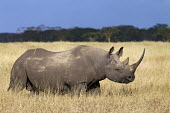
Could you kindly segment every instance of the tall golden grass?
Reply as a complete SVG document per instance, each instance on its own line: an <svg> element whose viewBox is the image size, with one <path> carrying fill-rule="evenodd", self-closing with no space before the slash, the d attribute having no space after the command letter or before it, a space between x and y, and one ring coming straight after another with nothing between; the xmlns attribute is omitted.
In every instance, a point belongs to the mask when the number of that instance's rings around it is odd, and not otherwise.
<svg viewBox="0 0 170 113"><path fill-rule="evenodd" d="M41 113L67 113L71 112L76 113L136 113L170 113L170 43L166 42L149 42L145 41L143 42L136 42L114 43L82 42L71 43L73 42L34 43L33 42L21 43L0 43L0 113ZM16 59L23 53L28 49L35 48L44 48L51 51L62 51L67 50L78 45L86 45L98 47L107 50L109 50L112 45L118 50L122 45L124 48L124 54L121 60L122 60L129 56L130 58L130 64L131 64L137 61L141 55L144 48L146 48L146 53L144 59L138 68L136 72L136 77L135 81L129 84L125 84L115 83L106 79L100 82L101 84L101 96L90 95L92 96L81 95L78 99L77 95L72 97L68 94L64 95L60 95L46 94L42 93L39 95L34 96L30 95L28 91L24 90L17 94L7 90L9 83L10 74L11 68Z"/></svg>

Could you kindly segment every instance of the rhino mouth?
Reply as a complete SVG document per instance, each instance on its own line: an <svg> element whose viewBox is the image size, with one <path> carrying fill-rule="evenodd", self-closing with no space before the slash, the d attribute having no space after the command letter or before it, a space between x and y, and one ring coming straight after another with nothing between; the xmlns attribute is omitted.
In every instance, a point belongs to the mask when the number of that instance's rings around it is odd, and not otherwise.
<svg viewBox="0 0 170 113"><path fill-rule="evenodd" d="M134 80L127 79L129 78L125 78L120 82L119 83L129 84L127 83L129 83L133 81Z"/></svg>

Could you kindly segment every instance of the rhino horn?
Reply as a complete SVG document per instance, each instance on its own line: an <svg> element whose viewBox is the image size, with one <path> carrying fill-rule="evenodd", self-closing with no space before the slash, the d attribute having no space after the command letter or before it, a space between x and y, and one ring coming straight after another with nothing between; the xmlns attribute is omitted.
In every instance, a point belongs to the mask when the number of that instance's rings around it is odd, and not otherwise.
<svg viewBox="0 0 170 113"><path fill-rule="evenodd" d="M137 60L139 61L131 65L130 66L131 70L134 72L135 72L137 68L143 59L144 58L145 50L145 48L143 52L143 53L139 60Z"/></svg>
<svg viewBox="0 0 170 113"><path fill-rule="evenodd" d="M128 65L129 64L129 57L122 62L126 65Z"/></svg>

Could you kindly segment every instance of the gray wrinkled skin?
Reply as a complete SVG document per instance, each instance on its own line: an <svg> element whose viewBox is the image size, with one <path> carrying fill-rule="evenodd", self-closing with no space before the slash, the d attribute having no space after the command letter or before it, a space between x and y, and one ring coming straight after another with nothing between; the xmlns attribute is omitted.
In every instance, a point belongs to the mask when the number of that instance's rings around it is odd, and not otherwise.
<svg viewBox="0 0 170 113"><path fill-rule="evenodd" d="M27 51L17 59L12 68L11 74L10 83L8 90L12 89L18 92L25 88L30 91L36 93L40 91L46 91L50 89L50 91L55 93L57 92L61 93L69 91L73 92L76 91L81 92L79 91L85 90L85 92L96 91L100 92L100 85L99 81L103 80L103 79L107 78L112 81L120 83L128 83L132 82L135 78L134 73L137 67L143 59L145 50L142 56L138 62L132 65L128 65L129 58L122 62L118 59L122 56L123 52L123 46L119 51L114 54L112 54L114 47L111 48L109 52L98 48L87 46L81 45L69 50L61 52L52 52L42 49L32 49Z"/></svg>

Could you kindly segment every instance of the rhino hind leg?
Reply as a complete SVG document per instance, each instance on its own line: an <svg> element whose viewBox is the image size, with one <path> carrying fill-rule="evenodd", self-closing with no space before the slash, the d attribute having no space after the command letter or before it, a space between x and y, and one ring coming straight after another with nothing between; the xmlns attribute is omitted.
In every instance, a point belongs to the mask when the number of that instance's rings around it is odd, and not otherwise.
<svg viewBox="0 0 170 113"><path fill-rule="evenodd" d="M35 94L39 94L39 92L36 87L32 84L30 80L27 78L26 89L26 90L30 91L30 93L34 95Z"/></svg>
<svg viewBox="0 0 170 113"><path fill-rule="evenodd" d="M17 93L21 91L26 87L26 83L27 79L26 73L24 68L19 68L13 67L11 74L10 82L9 86L8 91L11 90L17 92Z"/></svg>
<svg viewBox="0 0 170 113"><path fill-rule="evenodd" d="M26 82L18 79L12 79L14 80L10 80L10 82L9 86L8 91L11 90L17 93L21 91L25 88L26 84Z"/></svg>

